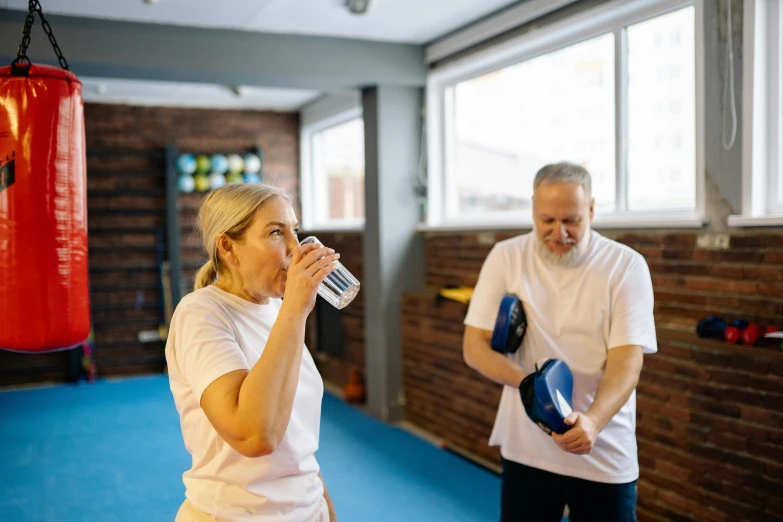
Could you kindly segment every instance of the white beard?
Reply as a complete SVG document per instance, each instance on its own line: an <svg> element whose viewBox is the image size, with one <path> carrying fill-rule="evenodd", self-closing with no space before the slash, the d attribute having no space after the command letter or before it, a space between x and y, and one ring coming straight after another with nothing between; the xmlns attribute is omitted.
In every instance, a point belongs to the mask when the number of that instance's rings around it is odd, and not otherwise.
<svg viewBox="0 0 783 522"><path fill-rule="evenodd" d="M546 264L562 268L567 268L575 266L582 258L587 249L592 231L588 230L578 242L572 243L575 245L566 252L562 254L558 254L551 251L548 247L545 241L535 234L536 242L536 249L540 257Z"/></svg>

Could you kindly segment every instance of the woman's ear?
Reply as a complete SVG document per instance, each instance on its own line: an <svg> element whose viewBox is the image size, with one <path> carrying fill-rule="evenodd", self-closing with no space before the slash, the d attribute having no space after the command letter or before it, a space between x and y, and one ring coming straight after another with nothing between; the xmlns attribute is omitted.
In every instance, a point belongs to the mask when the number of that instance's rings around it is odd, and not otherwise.
<svg viewBox="0 0 783 522"><path fill-rule="evenodd" d="M234 241L225 234L222 234L216 238L216 246L219 254L222 259L229 264L235 265L237 261L236 255L234 249Z"/></svg>

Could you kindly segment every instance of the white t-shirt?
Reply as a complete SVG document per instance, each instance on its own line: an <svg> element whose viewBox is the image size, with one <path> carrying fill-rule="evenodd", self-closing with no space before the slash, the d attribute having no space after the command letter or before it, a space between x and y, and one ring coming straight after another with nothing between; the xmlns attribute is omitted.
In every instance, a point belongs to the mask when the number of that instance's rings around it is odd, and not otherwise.
<svg viewBox="0 0 783 522"><path fill-rule="evenodd" d="M547 265L537 253L534 232L497 243L490 252L482 268L464 324L486 330L493 330L501 301L505 293L515 293L522 301L529 325L521 347L510 357L528 373L535 372L535 362L547 358L557 358L566 362L574 376L573 411L585 412L592 403L604 371L608 350L625 345L640 345L645 353L655 353L657 348L653 311L653 291L648 266L640 254L593 231L584 256L577 266L566 268ZM638 464L635 432L636 420L636 400L635 391L599 435L591 454L581 456L562 451L551 438L527 417L517 388L505 386L489 443L500 447L504 459L559 474L604 483L625 483L638 479Z"/></svg>
<svg viewBox="0 0 783 522"><path fill-rule="evenodd" d="M271 455L255 458L244 457L220 437L200 407L201 394L217 378L231 371L252 368L262 353L283 301L272 298L268 304L257 305L213 286L207 286L183 297L172 318L166 349L170 385L180 417L185 447L192 456L192 468L183 474L187 497L197 508L221 521L248 521L305 522L317 513L324 493L323 484L318 476L319 467L314 454L318 448L323 382L308 351L304 346L299 378L290 421L281 443Z"/></svg>

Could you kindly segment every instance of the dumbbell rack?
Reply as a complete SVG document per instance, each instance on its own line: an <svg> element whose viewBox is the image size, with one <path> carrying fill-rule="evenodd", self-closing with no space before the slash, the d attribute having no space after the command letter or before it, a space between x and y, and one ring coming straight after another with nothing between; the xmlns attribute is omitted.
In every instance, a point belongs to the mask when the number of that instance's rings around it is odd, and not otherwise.
<svg viewBox="0 0 783 522"><path fill-rule="evenodd" d="M199 238L194 237L194 224L200 202L210 191L184 193L179 190L177 181L179 174L176 163L178 157L185 152L195 155L216 153L227 154L235 153L242 155L252 153L263 159L263 150L258 147L242 150L199 151L181 150L174 146L169 146L165 148L166 160L166 214L168 243L167 248L170 279L172 308L175 308L183 296L192 290L194 277L199 268L207 261ZM263 182L263 163L259 176Z"/></svg>
<svg viewBox="0 0 783 522"><path fill-rule="evenodd" d="M710 316L698 322L696 330L698 336L702 338L710 338L722 340L730 344L736 344L741 343L747 346L767 346L771 347L780 344L780 348L783 349L783 343L776 341L776 337L765 337L766 334L778 332L778 328L774 326L770 326L763 328L756 324L750 324L746 321L742 319L736 319L729 323L716 316Z"/></svg>

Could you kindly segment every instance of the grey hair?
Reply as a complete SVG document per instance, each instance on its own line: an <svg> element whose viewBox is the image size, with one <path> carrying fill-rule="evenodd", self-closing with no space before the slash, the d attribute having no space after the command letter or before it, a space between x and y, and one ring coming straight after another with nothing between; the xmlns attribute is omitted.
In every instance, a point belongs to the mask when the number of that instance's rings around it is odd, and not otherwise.
<svg viewBox="0 0 783 522"><path fill-rule="evenodd" d="M194 290L208 286L218 280L223 264L217 251L217 238L224 233L235 240L241 239L252 223L256 212L265 202L274 197L282 198L290 203L291 199L286 192L279 188L263 184L229 183L212 192L204 198L199 209L196 230L200 232L203 244L209 259L201 268L195 278Z"/></svg>
<svg viewBox="0 0 783 522"><path fill-rule="evenodd" d="M555 184L573 182L581 184L588 198L591 197L592 192L591 181L591 175L583 166L568 162L560 162L546 165L539 170L535 176L533 185L534 191L540 184Z"/></svg>

